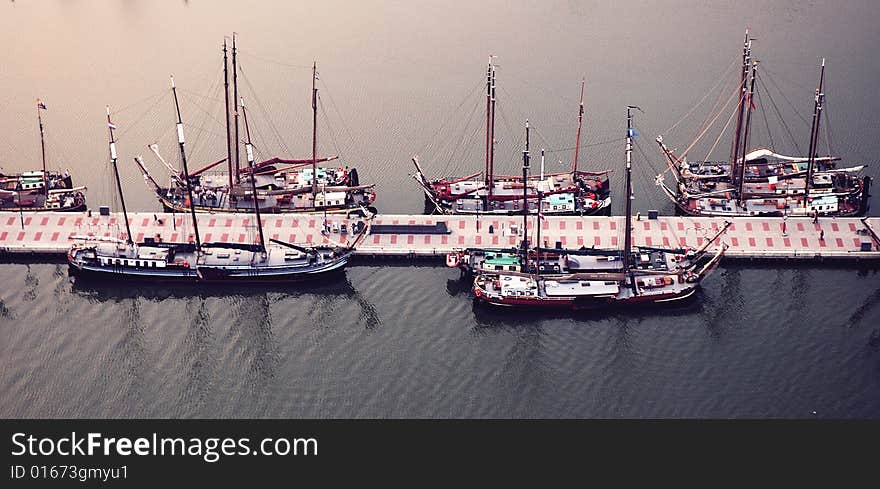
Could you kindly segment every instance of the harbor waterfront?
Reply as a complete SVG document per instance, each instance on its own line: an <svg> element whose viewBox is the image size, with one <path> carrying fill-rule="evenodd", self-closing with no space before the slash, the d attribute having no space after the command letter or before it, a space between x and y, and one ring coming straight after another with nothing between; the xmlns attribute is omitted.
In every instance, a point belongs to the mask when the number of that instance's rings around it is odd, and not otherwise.
<svg viewBox="0 0 880 489"><path fill-rule="evenodd" d="M552 0L541 2L269 2L134 0L27 2L0 2L0 27L6 35L0 58L0 175L40 186L32 172L41 168L84 189L82 210L28 212L7 206L0 219L0 418L691 418L880 419L880 173L877 81L880 77L880 6L869 0L797 2L694 0L611 2ZM278 284L100 282L72 277L66 253L80 237L102 240L111 251L116 240L179 242L195 239L186 200L197 205L199 239L244 252L261 240L252 209L226 213L212 207L229 176L249 173L246 140L251 139L259 186L271 185L260 163L291 161L298 185L310 183L317 164L328 182L370 187L377 213L348 265L325 280ZM531 177L607 172L608 205L600 215L530 215L526 229L533 248L622 250L625 214L632 215L632 244L642 247L698 248L729 220L732 225L709 247L728 245L719 265L688 301L666 308L623 307L594 311L522 311L475 303L472 280L445 260L447 253L470 247L521 247L523 215L507 215L503 198L517 198L527 120L531 133ZM861 167L857 175L873 179L864 216L804 215L799 171L812 145L824 179L830 170ZM295 214L271 205L261 216L265 241L318 246L355 240L348 208ZM775 212L788 217L725 216L708 189L685 198L698 199L699 216L682 216L676 171L715 175L704 184L685 178L686 192L715 182L760 194L769 191L771 158L791 163L777 180L779 194L747 212ZM416 178L485 181L487 160L500 188L494 215L464 199L458 215L424 215L438 210ZM633 122L632 199L626 199L624 107L641 106ZM186 157L200 187L191 199L181 177L178 119L186 134ZM753 40L748 100L741 95L744 29ZM108 130L112 124L118 144L118 179L108 156ZM725 182L738 157L757 166L738 166L746 178ZM487 98L487 57L492 60L496 94ZM740 107L745 140L733 151ZM657 263L650 251L633 255L642 264ZM6 202L40 201L17 191ZM232 191L253 195L246 177ZM821 181L817 191L851 188ZM169 75L174 75L181 114L177 112ZM224 39L229 57L228 82L223 69ZM121 217L123 202L129 212L129 233ZM822 86L820 119L815 90Z"/></svg>
<svg viewBox="0 0 880 489"><path fill-rule="evenodd" d="M716 242L730 245L724 259L863 260L880 260L879 218L807 218L738 218ZM371 226L391 226L390 232L371 233L355 251L355 255L363 257L442 257L455 250L471 247L517 248L522 240L522 219L515 216L500 217L407 215L376 215ZM0 252L12 254L66 254L72 243L85 238L123 239L125 235L121 214L53 213L19 216L8 213L0 216ZM615 249L623 238L623 217L584 216L547 217L541 222L543 247ZM721 218L639 215L633 222L633 245L668 248L698 248L726 222ZM360 220L327 216L326 231L322 232L325 221L320 215L297 216L271 215L261 218L266 236L297 244L336 244L355 239L352 226ZM135 243L150 238L166 242L191 242L194 238L188 216L183 214L130 212L129 223ZM202 242L213 241L247 243L255 242L256 228L253 216L217 213L197 216ZM536 224L532 217L527 224L530 232Z"/></svg>

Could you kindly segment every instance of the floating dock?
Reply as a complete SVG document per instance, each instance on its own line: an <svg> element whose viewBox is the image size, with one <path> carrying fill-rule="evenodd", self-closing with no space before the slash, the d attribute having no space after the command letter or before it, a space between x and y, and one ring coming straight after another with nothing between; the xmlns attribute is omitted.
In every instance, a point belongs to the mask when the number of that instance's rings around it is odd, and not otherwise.
<svg viewBox="0 0 880 489"><path fill-rule="evenodd" d="M880 260L880 239L877 234L880 218L840 218L822 217L815 223L812 218L737 218L725 234L716 241L730 245L724 259L863 260ZM522 239L522 218L514 216L496 217L476 216L380 215L372 221L383 232L371 233L358 248L357 255L367 258L394 257L442 257L452 250L470 247L516 247ZM120 214L58 213L29 214L0 213L0 254L64 254L77 237L125 238L125 227ZM622 246L624 217L571 217L547 217L541 221L541 242L545 247L614 249ZM700 246L724 224L724 218L665 216L649 219L642 216L633 219L633 245L676 248ZM359 220L327 216L328 232L321 232L325 221L321 215L263 215L264 236L299 244L342 243L353 239L350 226ZM189 215L137 212L128 215L134 241L152 238L168 242L185 242L194 239ZM218 213L198 215L202 242L255 243L257 233L254 216ZM536 220L532 216L527 224L529 238L534 244ZM347 233L340 232L344 223Z"/></svg>

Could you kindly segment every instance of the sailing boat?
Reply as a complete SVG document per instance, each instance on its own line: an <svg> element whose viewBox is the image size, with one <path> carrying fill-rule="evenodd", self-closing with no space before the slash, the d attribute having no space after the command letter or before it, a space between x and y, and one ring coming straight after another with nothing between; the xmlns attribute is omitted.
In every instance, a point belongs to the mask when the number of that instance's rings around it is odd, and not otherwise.
<svg viewBox="0 0 880 489"><path fill-rule="evenodd" d="M60 172L47 170L47 165L44 127L41 113L47 109L42 100L38 98L36 105L40 136L42 163L42 169L17 173L7 174L0 172L0 211L28 212L51 211L74 212L84 211L86 207L85 199L87 190L85 186L74 187L69 171Z"/></svg>
<svg viewBox="0 0 880 489"><path fill-rule="evenodd" d="M685 267L678 266L671 268L662 263L650 270L638 268L633 261L631 240L632 224L631 202L632 198L631 167L632 139L632 110L636 106L627 106L626 185L626 219L622 271L610 273L561 273L542 274L539 269L535 274L505 271L479 273L474 280L473 290L476 302L499 306L553 309L583 309L636 304L665 304L682 301L693 296L706 276L717 267L727 247L724 243L706 263L700 264L697 257ZM524 259L528 261L528 242L525 233L522 246ZM529 167L529 151L523 151L525 174Z"/></svg>
<svg viewBox="0 0 880 489"><path fill-rule="evenodd" d="M588 215L609 214L611 205L609 175L610 171L590 172L578 170L578 161L583 113L584 81L581 85L577 133L573 164L571 172L543 174L543 156L541 176L525 180L515 176L494 175L495 146L496 68L490 55L487 71L486 92L486 146L484 171L463 177L456 177L430 180L425 177L417 157L412 157L416 172L413 177L425 193L426 209L432 209L442 214L473 214L516 215L521 213L521 204L530 213L538 213L537 192L548 197L542 212L549 215ZM520 201L520 190L527 187L525 204Z"/></svg>
<svg viewBox="0 0 880 489"><path fill-rule="evenodd" d="M541 221L544 217L544 212L539 212L535 227L537 231L536 245L525 253L513 248L476 247L457 250L446 255L446 266L459 268L464 276L471 277L475 274L483 272L510 271L525 273L570 273L593 272L620 272L624 270L623 252L618 249L599 249L582 247L578 249L550 248L545 244L541 246ZM720 228L699 247L674 249L649 246L637 246L631 251L630 262L633 267L644 270L688 268L703 257L710 244L715 242L728 229L732 222L727 220ZM527 123L525 135L525 147L528 154L530 145L529 128ZM543 205L543 192L537 191L538 208L545 209ZM522 229L526 234L528 224L524 218Z"/></svg>
<svg viewBox="0 0 880 489"><path fill-rule="evenodd" d="M376 200L374 185L360 185L357 168L317 166L321 163L336 160L337 156L317 157L317 122L318 90L315 83L318 78L316 63L313 64L312 77L312 157L304 159L271 158L254 164L254 171L240 166L239 141L239 111L234 109L234 131L230 121L228 49L225 39L223 45L227 156L189 174L188 178L194 186L194 199L188 200L184 174L178 172L162 158L157 145L149 145L150 150L170 172L171 184L163 187L152 177L140 159L137 163L149 187L155 194L166 212L187 212L191 204L199 212L227 212L250 213L258 206L263 213L310 213L363 214L361 207L370 208ZM239 101L236 37L232 37L232 68L233 102ZM226 175L209 175L205 173L224 162L228 163ZM251 193L249 179L254 179L259 193Z"/></svg>
<svg viewBox="0 0 880 489"><path fill-rule="evenodd" d="M259 240L259 244L221 243L202 243L198 229L198 222L194 207L189 206L193 227L193 243L167 243L151 240L137 244L133 242L117 167L116 144L108 106L108 124L110 128L110 153L127 232L126 239L92 240L74 244L68 253L70 275L85 278L112 279L129 279L154 281L233 283L287 282L326 276L331 272L342 270L356 247L369 232L368 220L351 245L304 247L272 239L278 246L266 246L263 231L259 208L255 209ZM184 172L188 173L185 141L174 82L172 76L172 89L178 113L178 142ZM247 139L246 148L249 168L253 169L253 150L245 116ZM192 200L192 183L187 181L188 196Z"/></svg>
<svg viewBox="0 0 880 489"><path fill-rule="evenodd" d="M728 102L738 95L739 100L728 122L736 115L736 125L731 152L730 162L689 162L685 154L678 156L665 145L661 135L656 139L676 182L673 189L666 184L662 175L658 175L657 184L676 206L680 213L697 216L857 216L867 213L869 199L870 177L859 175L865 165L848 168L837 168L840 157L818 155L821 117L825 102L824 86L825 60L821 62L819 82L815 94L808 155L804 157L784 156L768 148L758 148L747 152L750 142L752 113L755 108L755 86L759 62L753 59L751 48L752 41L747 29L743 46L742 65L737 90Z"/></svg>

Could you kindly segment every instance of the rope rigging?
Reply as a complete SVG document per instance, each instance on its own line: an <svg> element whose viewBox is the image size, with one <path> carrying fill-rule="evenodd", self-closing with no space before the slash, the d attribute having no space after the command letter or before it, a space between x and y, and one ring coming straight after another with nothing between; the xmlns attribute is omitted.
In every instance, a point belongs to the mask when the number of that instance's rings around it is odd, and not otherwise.
<svg viewBox="0 0 880 489"><path fill-rule="evenodd" d="M794 147L798 154L802 154L796 139L793 135L791 130L782 115L772 95L767 88L766 84L763 83L763 79L761 75L757 77L758 81L764 89L764 93L766 93L768 98L770 101L778 120L779 120Z"/></svg>

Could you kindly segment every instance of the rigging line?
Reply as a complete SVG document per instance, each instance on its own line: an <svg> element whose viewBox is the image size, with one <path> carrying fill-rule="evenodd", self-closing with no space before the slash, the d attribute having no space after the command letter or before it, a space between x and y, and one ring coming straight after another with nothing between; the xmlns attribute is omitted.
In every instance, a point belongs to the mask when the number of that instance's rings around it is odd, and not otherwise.
<svg viewBox="0 0 880 489"><path fill-rule="evenodd" d="M802 154L798 144L791 131L781 114L781 113L770 92L767 88L763 81L762 77L759 74L758 80L761 85L764 89L764 93L767 93L768 98L770 101L776 115L785 130L796 150L798 154Z"/></svg>
<svg viewBox="0 0 880 489"><path fill-rule="evenodd" d="M220 123L208 110L203 108L190 98L190 104L202 112L202 117L198 126L200 129L206 127L208 118L212 119L223 127L225 123ZM198 131L191 145L194 153L200 148L201 136L204 136L205 131ZM216 76L214 82L210 85L207 93L212 96L215 91L219 93L220 83L219 79ZM209 97L205 97L203 98L210 99Z"/></svg>
<svg viewBox="0 0 880 489"><path fill-rule="evenodd" d="M481 104L474 104L470 113L463 127L458 139L458 144L451 144L451 153L447 159L442 170L443 173L447 173L450 169L450 165L454 165L450 170L457 171L461 165L459 164L454 164L456 154L461 148L465 147L465 138L475 114L480 105ZM422 150L425 150L431 146L427 146ZM475 126L478 128L481 126L477 125ZM467 139L469 143L471 138Z"/></svg>
<svg viewBox="0 0 880 489"><path fill-rule="evenodd" d="M530 128L538 137L543 144L544 147L548 146L549 142L537 128L537 125ZM513 106L513 108L523 121L530 119L524 115L517 107ZM511 100L516 100L504 87L500 87L500 90Z"/></svg>
<svg viewBox="0 0 880 489"><path fill-rule="evenodd" d="M651 178L652 176L657 174L657 168L641 146L637 139L633 137L634 144L644 159L648 164L652 172Z"/></svg>
<svg viewBox="0 0 880 489"><path fill-rule="evenodd" d="M765 70L761 71L757 79L762 80L762 74L766 74L768 79L782 96L783 98L789 105L795 113L802 121L807 128L812 124L798 111L796 107L779 87L772 76Z"/></svg>
<svg viewBox="0 0 880 489"><path fill-rule="evenodd" d="M663 132L661 134L667 134L678 126L682 122L696 109L704 102L706 98L718 88L722 81L726 80L730 71L731 71L734 66L740 63L739 59L734 59L721 76L715 83L693 107L689 110L675 123Z"/></svg>
<svg viewBox="0 0 880 489"><path fill-rule="evenodd" d="M682 158L686 157L687 154L702 138L724 111L730 103L736 96L738 92L734 92L730 97L725 104L718 113L709 123L691 144L686 150L681 153ZM742 94L739 98L740 103L744 98L746 94Z"/></svg>
<svg viewBox="0 0 880 489"><path fill-rule="evenodd" d="M711 154L715 149L720 141L722 137L731 123L735 115L737 115L737 111L732 111L732 112L726 123L723 127L715 141L712 146L707 153L703 161L708 161Z"/></svg>
<svg viewBox="0 0 880 489"><path fill-rule="evenodd" d="M323 91L328 97L331 106L338 116L341 122L342 127L348 138L350 143L354 143L356 141L349 127L346 123L346 118L342 115L340 110L339 110L325 81L319 78L319 81L323 89ZM329 128L330 124L329 114L325 112L326 122Z"/></svg>
<svg viewBox="0 0 880 489"><path fill-rule="evenodd" d="M250 51L237 48L237 51L242 54L246 54L249 58L253 58L262 61L279 65L294 68L311 70L313 66L309 65L298 65L284 62L261 56L254 54Z"/></svg>
<svg viewBox="0 0 880 489"><path fill-rule="evenodd" d="M434 145L435 141L444 130L448 123L452 120L452 116L456 115L458 110L467 102L469 101L484 83L484 80L479 80L460 103L450 112L435 133L433 138L415 153L424 152L429 147Z"/></svg>
<svg viewBox="0 0 880 489"><path fill-rule="evenodd" d="M549 89L545 87L538 85L534 85L524 79L518 77L512 72L503 72L503 74L509 75L511 80L519 82L531 89L536 89L550 95L552 95L567 104L576 104L576 99L572 99L568 97L561 95L555 91ZM499 68L502 67L499 65L495 65Z"/></svg>
<svg viewBox="0 0 880 489"><path fill-rule="evenodd" d="M165 97L170 97L170 92L163 90L163 96L152 105L147 107L145 111L135 118L131 124L127 124L125 128L118 132L118 137L122 137L128 133L134 128L152 111L156 111L161 103L164 102ZM157 119L158 115L154 113L153 115L154 123L155 128L155 119Z"/></svg>
<svg viewBox="0 0 880 489"><path fill-rule="evenodd" d="M279 145L287 154L291 154L291 152L277 128L272 122L268 112L260 99L256 94L256 90L243 70L241 64L239 64L238 68L249 90L251 91L250 96L253 99L261 113L266 119L266 121L273 134L276 138Z"/></svg>
<svg viewBox="0 0 880 489"><path fill-rule="evenodd" d="M217 103L225 103L225 100L218 97L216 98L212 96L206 95L195 91L182 88L178 88L178 92L186 94L194 98L198 98L204 100L211 101ZM209 87L209 92L213 94L214 91L220 91L216 88L220 83L216 82Z"/></svg>
<svg viewBox="0 0 880 489"><path fill-rule="evenodd" d="M326 129L331 138L332 143L336 154L341 156L340 157L342 163L346 159L342 156L342 152L337 140L336 136L329 121L329 118L327 114L326 109L323 103L323 97L319 94L317 98L326 125Z"/></svg>
<svg viewBox="0 0 880 489"><path fill-rule="evenodd" d="M155 98L159 98L167 94L167 90L164 88L150 95L129 104L119 109L114 108L113 111L116 115L126 112L127 110L136 106L144 102Z"/></svg>
<svg viewBox="0 0 880 489"><path fill-rule="evenodd" d="M830 119L828 109L827 99L823 98L823 109L825 120L825 125L824 127L825 131L825 135L826 145L828 152L828 156L832 156L832 147L833 149L831 138Z"/></svg>
<svg viewBox="0 0 880 489"><path fill-rule="evenodd" d="M771 148L775 148L775 144L769 124L766 112L766 109L761 98L761 91L756 91L758 102L759 107L761 108L760 112L762 114Z"/></svg>
<svg viewBox="0 0 880 489"><path fill-rule="evenodd" d="M599 142L587 144L582 144L578 147L582 149L585 148L595 147L618 142L625 141L626 137L613 138L615 139L604 140ZM545 150L545 154L550 154L560 152L565 152L572 151L576 148L575 147L563 148L549 150Z"/></svg>
<svg viewBox="0 0 880 489"><path fill-rule="evenodd" d="M698 127L694 140L700 138L699 133L712 124L710 120L717 110L719 113L725 110L726 106L720 106L726 92L722 90L712 107L712 109L707 113L705 118ZM735 85L734 93L731 96L741 92L745 82L745 79L742 82Z"/></svg>
<svg viewBox="0 0 880 489"><path fill-rule="evenodd" d="M462 148L471 147L471 144L477 139L477 135L481 130L482 128L480 124L475 124L467 140L465 140L467 129L473 116L476 111L476 107L474 108L461 135L459 144L452 146L452 151L444 166L444 173L449 168L450 164L453 165L452 170L450 173L459 174L463 163L461 160L455 160L456 153Z"/></svg>
<svg viewBox="0 0 880 489"><path fill-rule="evenodd" d="M711 108L706 114L706 116L703 120L697 127L702 129L707 124L712 116L716 111L720 109L723 100L726 93L727 93L727 89L722 88L722 89L718 91L718 95ZM739 92L742 88L745 80L734 84L735 87L735 91ZM700 129L698 129L697 132L698 133Z"/></svg>

